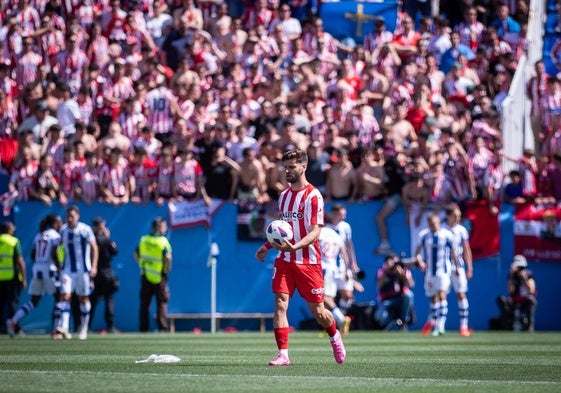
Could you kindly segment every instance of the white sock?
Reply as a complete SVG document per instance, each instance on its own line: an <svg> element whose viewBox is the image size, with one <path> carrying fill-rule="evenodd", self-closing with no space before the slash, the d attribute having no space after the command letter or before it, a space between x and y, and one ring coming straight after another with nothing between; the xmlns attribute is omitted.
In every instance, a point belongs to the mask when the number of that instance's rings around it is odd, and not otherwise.
<svg viewBox="0 0 561 393"><path fill-rule="evenodd" d="M83 330L87 330L90 317L91 304L89 300L88 299L85 303L81 303L80 305L81 317L81 322L80 329Z"/></svg>
<svg viewBox="0 0 561 393"><path fill-rule="evenodd" d="M463 329L468 329L469 304L468 300L469 299L465 298L461 300L458 300L458 306L460 322L460 327Z"/></svg>
<svg viewBox="0 0 561 393"><path fill-rule="evenodd" d="M63 301L61 305L61 310L62 310L60 319L59 326L68 331L69 327L70 312L71 310L70 304L71 303Z"/></svg>
<svg viewBox="0 0 561 393"><path fill-rule="evenodd" d="M280 354L288 357L288 349L280 349L279 352Z"/></svg>
<svg viewBox="0 0 561 393"><path fill-rule="evenodd" d="M337 326L339 326L343 324L345 320L345 316L339 307L335 306L331 311L335 320Z"/></svg>
<svg viewBox="0 0 561 393"><path fill-rule="evenodd" d="M439 319L437 325L439 331L445 331L445 325L447 317L448 309L448 304L447 300L443 300L440 302L440 306Z"/></svg>

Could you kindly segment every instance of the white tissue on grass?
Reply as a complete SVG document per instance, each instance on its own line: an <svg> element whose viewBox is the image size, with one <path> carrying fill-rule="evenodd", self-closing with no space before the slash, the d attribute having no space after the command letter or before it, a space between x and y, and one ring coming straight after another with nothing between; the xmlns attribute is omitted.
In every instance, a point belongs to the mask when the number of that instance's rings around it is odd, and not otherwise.
<svg viewBox="0 0 561 393"><path fill-rule="evenodd" d="M172 355L166 354L160 355L156 354L152 354L147 358L142 360L138 360L134 362L137 363L151 363L149 362L158 363L175 363L180 361L181 360L179 357Z"/></svg>

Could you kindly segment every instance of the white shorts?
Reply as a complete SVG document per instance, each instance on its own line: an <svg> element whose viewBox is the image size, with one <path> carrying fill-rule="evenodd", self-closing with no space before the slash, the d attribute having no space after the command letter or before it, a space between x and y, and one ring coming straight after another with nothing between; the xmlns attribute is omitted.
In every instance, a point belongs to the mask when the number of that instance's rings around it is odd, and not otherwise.
<svg viewBox="0 0 561 393"><path fill-rule="evenodd" d="M347 279L348 276L352 277L352 272L349 270L347 274L344 272L339 272L339 273L336 279L337 289L338 290L343 290L352 291L354 290L354 286L353 279Z"/></svg>
<svg viewBox="0 0 561 393"><path fill-rule="evenodd" d="M62 293L71 293L75 292L79 296L89 296L92 292L91 278L88 272L82 272L80 273L64 273L62 277Z"/></svg>
<svg viewBox="0 0 561 393"><path fill-rule="evenodd" d="M328 297L335 298L337 294L337 288L335 276L335 272L331 270L324 270L324 296Z"/></svg>
<svg viewBox="0 0 561 393"><path fill-rule="evenodd" d="M450 275L445 274L443 275L438 275L425 277L424 287L425 289L425 293L427 297L431 297L435 296L439 292L443 292L448 293L449 291L451 282Z"/></svg>
<svg viewBox="0 0 561 393"><path fill-rule="evenodd" d="M461 268L457 270L459 274L456 274L454 268L451 275L451 282L455 293L467 293L468 289L468 281L466 275L465 268Z"/></svg>
<svg viewBox="0 0 561 393"><path fill-rule="evenodd" d="M49 264L34 264L32 271L32 278L29 285L29 294L32 296L41 296L47 294L55 294L60 283L57 278L57 274L56 267Z"/></svg>

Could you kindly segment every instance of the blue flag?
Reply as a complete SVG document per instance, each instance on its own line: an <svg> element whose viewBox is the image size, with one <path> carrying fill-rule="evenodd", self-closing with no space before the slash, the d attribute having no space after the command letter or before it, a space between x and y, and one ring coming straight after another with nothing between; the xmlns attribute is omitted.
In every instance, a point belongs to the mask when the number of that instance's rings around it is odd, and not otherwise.
<svg viewBox="0 0 561 393"><path fill-rule="evenodd" d="M362 43L365 35L373 31L374 19L381 17L385 18L386 30L393 32L396 26L398 5L397 1L386 1L379 3L347 1L341 1L339 2L332 2L322 3L320 11L320 16L323 22L324 30L337 39L351 38L358 43Z"/></svg>

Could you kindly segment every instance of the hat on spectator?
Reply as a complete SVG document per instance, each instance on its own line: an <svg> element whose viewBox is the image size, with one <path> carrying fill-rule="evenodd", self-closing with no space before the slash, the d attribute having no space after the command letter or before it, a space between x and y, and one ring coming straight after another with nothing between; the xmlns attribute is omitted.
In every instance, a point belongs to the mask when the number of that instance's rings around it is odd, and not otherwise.
<svg viewBox="0 0 561 393"><path fill-rule="evenodd" d="M513 259L513 261L512 266L517 267L527 267L527 262L526 258L522 255L515 255Z"/></svg>
<svg viewBox="0 0 561 393"><path fill-rule="evenodd" d="M100 225L105 223L106 222L105 219L100 216L97 216L92 219L92 224L95 228L96 227Z"/></svg>
<svg viewBox="0 0 561 393"><path fill-rule="evenodd" d="M45 101L42 100L38 102L36 106L36 109L40 111L44 111L48 109L47 105Z"/></svg>
<svg viewBox="0 0 561 393"><path fill-rule="evenodd" d="M461 64L458 62L454 62L451 67L452 69L456 69L457 70L461 69Z"/></svg>
<svg viewBox="0 0 561 393"><path fill-rule="evenodd" d="M374 20L374 24L378 25L385 24L385 18L382 16L377 16Z"/></svg>
<svg viewBox="0 0 561 393"><path fill-rule="evenodd" d="M282 125L284 126L295 125L294 120L290 118L287 118L283 120Z"/></svg>
<svg viewBox="0 0 561 393"><path fill-rule="evenodd" d="M505 66L501 64L497 64L495 67L495 72L499 73L500 72L506 72L506 70Z"/></svg>

